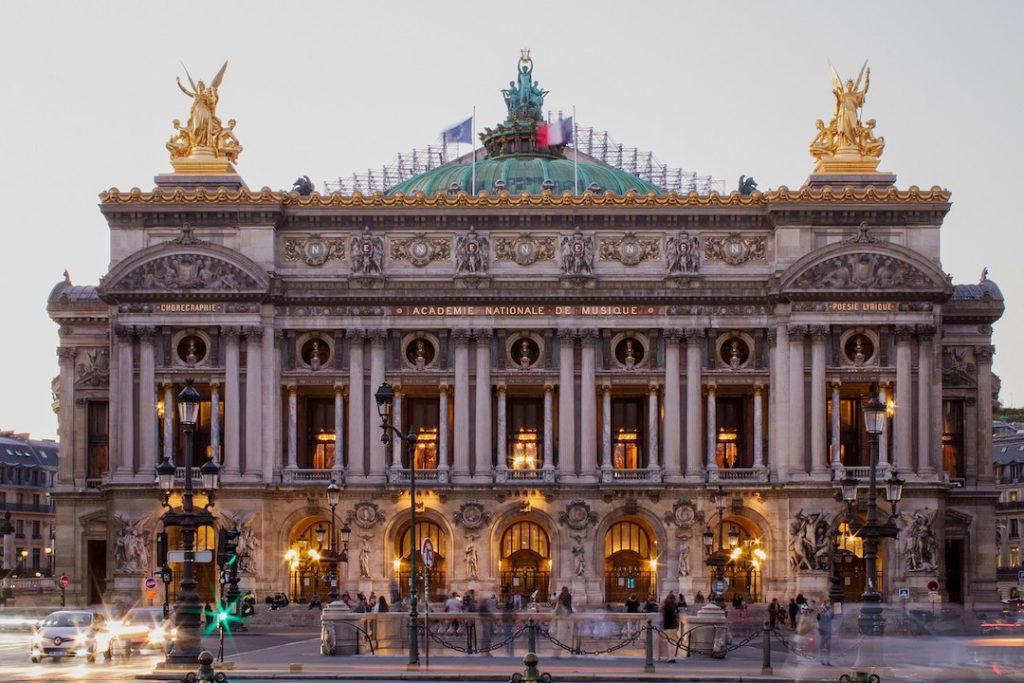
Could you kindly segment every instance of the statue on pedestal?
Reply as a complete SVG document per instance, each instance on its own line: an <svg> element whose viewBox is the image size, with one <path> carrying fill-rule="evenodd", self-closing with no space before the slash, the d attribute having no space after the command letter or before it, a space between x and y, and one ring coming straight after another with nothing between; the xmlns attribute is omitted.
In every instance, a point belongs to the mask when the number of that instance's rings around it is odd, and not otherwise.
<svg viewBox="0 0 1024 683"><path fill-rule="evenodd" d="M202 79L196 83L185 68L190 88L186 88L178 78L177 83L182 92L192 100L189 117L184 127L178 119L173 120L175 135L165 144L176 172L195 173L234 173L233 166L243 148L234 133L235 121L230 119L225 126L217 115L216 110L219 100L219 90L227 65L226 61L208 86Z"/></svg>

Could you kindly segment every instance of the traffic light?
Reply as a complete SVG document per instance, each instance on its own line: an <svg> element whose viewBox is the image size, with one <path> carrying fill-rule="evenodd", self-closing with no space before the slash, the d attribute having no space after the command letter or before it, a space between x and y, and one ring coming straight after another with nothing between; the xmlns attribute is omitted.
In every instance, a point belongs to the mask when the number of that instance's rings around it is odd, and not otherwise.
<svg viewBox="0 0 1024 683"><path fill-rule="evenodd" d="M168 534L163 530L156 535L156 561L158 567L167 567L168 543Z"/></svg>
<svg viewBox="0 0 1024 683"><path fill-rule="evenodd" d="M235 530L230 530L221 528L219 531L217 549L217 562L220 567L223 568L233 565L238 560L237 549L240 532Z"/></svg>

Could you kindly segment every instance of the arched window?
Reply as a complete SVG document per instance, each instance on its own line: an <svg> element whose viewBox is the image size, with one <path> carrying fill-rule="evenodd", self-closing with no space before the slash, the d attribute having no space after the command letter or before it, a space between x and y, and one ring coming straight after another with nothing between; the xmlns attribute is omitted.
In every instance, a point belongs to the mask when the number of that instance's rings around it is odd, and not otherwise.
<svg viewBox="0 0 1024 683"><path fill-rule="evenodd" d="M625 520L614 523L606 532L604 540L605 598L608 603L624 602L630 595L634 595L641 600L646 594L655 592L657 544L646 526L637 521Z"/></svg>
<svg viewBox="0 0 1024 683"><path fill-rule="evenodd" d="M421 520L416 523L416 579L419 594L423 593L424 569L420 552L424 539L430 538L434 551L434 565L427 570L426 579L428 583L431 600L443 601L446 593L446 535L441 526L431 520ZM399 590L403 596L407 595L411 568L410 555L410 530L407 524L398 537L394 555L393 569Z"/></svg>
<svg viewBox="0 0 1024 683"><path fill-rule="evenodd" d="M547 599L549 592L551 563L550 558L550 542L547 532L540 524L529 520L523 520L510 524L502 534L500 545L500 587L504 597L518 593L524 602Z"/></svg>

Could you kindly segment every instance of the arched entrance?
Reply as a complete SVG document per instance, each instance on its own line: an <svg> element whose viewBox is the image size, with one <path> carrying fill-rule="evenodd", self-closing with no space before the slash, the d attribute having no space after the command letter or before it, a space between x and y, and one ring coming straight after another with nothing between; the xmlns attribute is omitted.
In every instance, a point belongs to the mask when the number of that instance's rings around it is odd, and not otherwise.
<svg viewBox="0 0 1024 683"><path fill-rule="evenodd" d="M434 552L433 566L426 572L427 592L431 600L443 602L447 593L446 559L447 555L446 534L440 525L430 520L421 520L416 523L416 543L417 547L416 578L419 594L423 595L424 567L419 553L424 539L429 538L433 544ZM410 579L410 541L409 526L407 522L402 530L398 535L394 555L393 569L398 585L399 594L407 596Z"/></svg>
<svg viewBox="0 0 1024 683"><path fill-rule="evenodd" d="M298 603L307 603L315 593L323 599L329 590L327 575L331 568L321 564L322 553L328 546L332 531L330 521L325 518L317 516L307 518L296 525L293 530L285 557L289 570L289 596L292 601Z"/></svg>
<svg viewBox="0 0 1024 683"><path fill-rule="evenodd" d="M656 590L657 551L657 541L648 526L637 518L629 518L614 523L605 534L604 545L605 601L609 603L622 603L632 594L642 597L649 593L654 594Z"/></svg>
<svg viewBox="0 0 1024 683"><path fill-rule="evenodd" d="M205 563L195 563L195 572L200 604L214 604L217 597L217 569L215 563L211 562ZM195 543L195 550L210 550L215 552L217 534L213 526L201 526L196 530ZM173 603L177 598L184 572L184 563L169 562L169 566L172 572L173 580L168 586L168 601ZM170 526L166 528L169 548L182 548L180 526Z"/></svg>
<svg viewBox="0 0 1024 683"><path fill-rule="evenodd" d="M765 543L756 526L748 519L738 516L730 517L726 516L723 527L724 537L722 546L729 557L725 568L725 575L729 585L723 598L728 602L737 594L747 603L763 602L763 576L768 553ZM718 550L718 526L713 523L712 528L714 535L712 550ZM709 591L711 581L714 577L712 574L709 578Z"/></svg>
<svg viewBox="0 0 1024 683"><path fill-rule="evenodd" d="M513 595L517 593L523 596L524 602L538 600L546 600L549 594L551 562L550 557L550 540L548 534L540 524L529 519L511 523L503 532L500 543L500 583L502 593Z"/></svg>

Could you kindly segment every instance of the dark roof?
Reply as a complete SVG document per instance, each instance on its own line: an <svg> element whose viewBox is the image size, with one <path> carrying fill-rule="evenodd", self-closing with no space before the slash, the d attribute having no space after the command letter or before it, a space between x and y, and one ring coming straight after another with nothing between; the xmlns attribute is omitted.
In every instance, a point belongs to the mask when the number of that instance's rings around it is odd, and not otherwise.
<svg viewBox="0 0 1024 683"><path fill-rule="evenodd" d="M1024 463L1024 425L1017 423L1009 423L995 422L993 426L993 462L997 465L1004 465L1014 463Z"/></svg>
<svg viewBox="0 0 1024 683"><path fill-rule="evenodd" d="M56 469L58 461L58 445L56 441L32 440L23 436L9 433L0 434L0 464L14 466L21 466L31 468L37 468Z"/></svg>
<svg viewBox="0 0 1024 683"><path fill-rule="evenodd" d="M48 303L52 303L62 301L74 302L85 301L98 301L99 297L97 291L97 287L92 285L73 285L66 279L56 284L52 289L48 297Z"/></svg>
<svg viewBox="0 0 1024 683"><path fill-rule="evenodd" d="M1004 299L1002 292L996 283L988 279L987 272L984 272L981 280L978 284L958 284L954 286L953 300L986 300L1003 301Z"/></svg>

